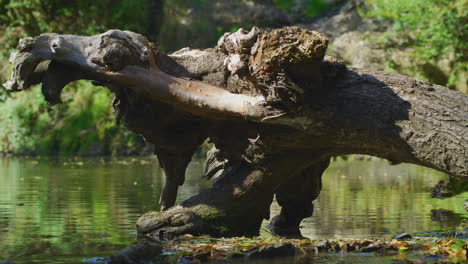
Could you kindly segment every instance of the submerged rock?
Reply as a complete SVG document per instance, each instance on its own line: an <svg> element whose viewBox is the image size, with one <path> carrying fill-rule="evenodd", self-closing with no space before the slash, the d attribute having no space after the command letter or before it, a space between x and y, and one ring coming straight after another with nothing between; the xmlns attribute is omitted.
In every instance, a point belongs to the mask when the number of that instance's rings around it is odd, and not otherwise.
<svg viewBox="0 0 468 264"><path fill-rule="evenodd" d="M105 263L112 264L117 264L140 263L153 263L153 261L161 255L162 251L162 245L156 242L142 239L136 243L131 245L116 253L112 255L107 258Z"/></svg>
<svg viewBox="0 0 468 264"><path fill-rule="evenodd" d="M408 233L402 233L397 235L396 236L395 234L394 239L401 240L412 239L412 235Z"/></svg>
<svg viewBox="0 0 468 264"><path fill-rule="evenodd" d="M290 243L280 243L282 244L278 244L267 246L265 246L250 252L246 254L246 257L253 258L272 258L281 257L294 256L295 254L295 247Z"/></svg>
<svg viewBox="0 0 468 264"><path fill-rule="evenodd" d="M361 252L374 252L379 250L383 248L381 244L379 243L373 243L371 244L366 247L362 248Z"/></svg>

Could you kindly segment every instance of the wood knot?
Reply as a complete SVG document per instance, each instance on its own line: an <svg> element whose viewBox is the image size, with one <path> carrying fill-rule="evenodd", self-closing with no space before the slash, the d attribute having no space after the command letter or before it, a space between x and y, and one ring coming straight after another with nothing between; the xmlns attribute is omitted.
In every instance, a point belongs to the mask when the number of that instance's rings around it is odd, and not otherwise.
<svg viewBox="0 0 468 264"><path fill-rule="evenodd" d="M149 64L148 58L152 56L151 47L151 43L144 37L142 35L127 31L114 30L110 30L101 35L101 39L98 50L92 55L92 62L105 68L112 71L118 71L129 65L138 65L146 68Z"/></svg>
<svg viewBox="0 0 468 264"><path fill-rule="evenodd" d="M292 107L299 104L306 97L322 88L321 64L324 58L328 43L328 39L323 35L317 32L295 27L285 27L287 28L275 29L270 32L259 35L256 43L252 48L249 62L251 75L255 77L264 87L268 87L267 95L267 101L271 104L290 102Z"/></svg>
<svg viewBox="0 0 468 264"><path fill-rule="evenodd" d="M285 27L287 28L276 29L259 37L252 50L251 64L255 72L270 72L280 67L297 64L308 64L323 61L328 44L328 39L323 35L317 32L295 27Z"/></svg>
<svg viewBox="0 0 468 264"><path fill-rule="evenodd" d="M256 41L258 36L260 32L259 28L255 27L252 27L251 31L247 31L241 28L237 31L233 33L226 33L219 39L217 47L219 49L224 53L239 54L248 54Z"/></svg>

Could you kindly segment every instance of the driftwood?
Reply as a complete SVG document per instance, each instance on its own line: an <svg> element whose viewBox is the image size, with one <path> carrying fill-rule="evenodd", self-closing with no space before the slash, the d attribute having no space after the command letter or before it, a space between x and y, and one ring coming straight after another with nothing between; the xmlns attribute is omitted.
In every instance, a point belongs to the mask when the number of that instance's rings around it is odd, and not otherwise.
<svg viewBox="0 0 468 264"><path fill-rule="evenodd" d="M115 93L114 106L117 116L130 129L155 145L155 153L166 173L167 180L161 198L163 213L150 212L141 217L137 224L138 232L156 238L163 238L185 233L227 236L257 234L262 220L269 217L269 208L274 195L282 207L281 214L272 219L269 228L278 235L299 235L299 222L313 213L312 201L320 194L321 176L333 156L351 154L367 154L387 159L392 163L414 163L448 173L452 178L466 182L468 177L468 96L456 91L396 74L349 68L332 57L325 56L328 40L319 33L295 27L288 27L267 32L256 28L225 34L215 48L203 50L183 49L168 56L159 51L140 34L116 30L89 37L49 34L23 39L11 59L15 71L5 86L12 91L24 90L37 83L42 83L42 90L47 101L52 104L60 103L60 92L69 82L80 79L91 80ZM212 187L174 207L178 186L184 183L185 169L197 147L208 138L216 145L207 158L206 178L217 174Z"/></svg>

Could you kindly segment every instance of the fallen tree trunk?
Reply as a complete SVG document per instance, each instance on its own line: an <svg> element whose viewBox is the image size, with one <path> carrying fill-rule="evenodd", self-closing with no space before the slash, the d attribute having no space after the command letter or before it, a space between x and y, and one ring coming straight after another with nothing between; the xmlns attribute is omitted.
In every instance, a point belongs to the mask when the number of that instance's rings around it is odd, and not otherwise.
<svg viewBox="0 0 468 264"><path fill-rule="evenodd" d="M332 156L351 154L366 154L384 158L393 163L407 162L438 169L466 182L468 177L467 155L468 137L468 97L464 94L402 75L347 68L335 58L324 56L328 42L322 34L293 27L266 32L256 28L223 35L215 49L199 50L184 49L168 56L160 52L142 36L131 32L113 30L91 37L49 34L23 39L11 60L15 70L5 86L12 91L24 90L37 83L41 83L45 98L52 104L60 103L60 93L66 84L77 79L87 79L106 87L115 94L114 107L118 116L130 130L142 135L155 146L155 152L166 173L167 180L161 199L163 214L151 212L141 217L137 224L138 233L160 238L186 233L225 236L257 234L262 220L269 217L269 208L275 193L282 208L281 214L273 219L269 227L278 235L300 235L298 226L302 219L311 215L313 210L312 201L320 192L322 175ZM173 207L178 186L183 184L185 169L197 147L208 138L217 146L209 153L206 176L220 175L213 181L213 187Z"/></svg>

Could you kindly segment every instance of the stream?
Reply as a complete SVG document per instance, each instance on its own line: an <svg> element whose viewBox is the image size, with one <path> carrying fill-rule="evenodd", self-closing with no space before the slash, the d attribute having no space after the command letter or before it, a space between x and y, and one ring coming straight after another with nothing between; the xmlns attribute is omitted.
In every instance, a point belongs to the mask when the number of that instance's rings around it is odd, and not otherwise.
<svg viewBox="0 0 468 264"><path fill-rule="evenodd" d="M0 262L23 263L102 263L98 260L122 249L136 240L135 223L139 216L150 210L159 210L158 200L164 181L164 174L153 157L118 158L0 158ZM360 160L334 161L324 174L322 191L318 200L314 201L315 209L313 217L304 220L301 225L303 235L312 239L343 238L364 238L387 237L403 232L430 235L439 232L450 232L460 228L468 218L463 206L468 197L468 192L443 200L430 198L430 188L440 180L448 178L445 174L429 169L407 164L390 166L386 161L367 157ZM327 254L312 256L306 260L271 260L259 263L348 263L395 263L392 257L375 255L371 253ZM203 159L195 157L187 170L187 178L178 195L179 202L209 187L210 183L201 178L203 170ZM279 206L274 202L271 209L272 216L279 212ZM261 232L266 232L264 226ZM239 260L235 263L244 263Z"/></svg>

